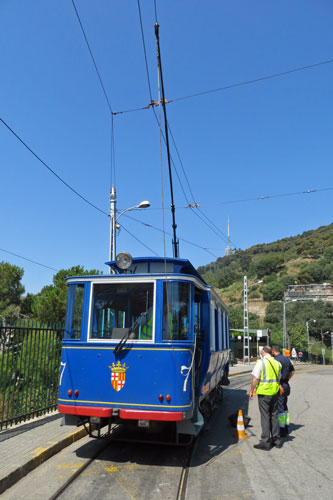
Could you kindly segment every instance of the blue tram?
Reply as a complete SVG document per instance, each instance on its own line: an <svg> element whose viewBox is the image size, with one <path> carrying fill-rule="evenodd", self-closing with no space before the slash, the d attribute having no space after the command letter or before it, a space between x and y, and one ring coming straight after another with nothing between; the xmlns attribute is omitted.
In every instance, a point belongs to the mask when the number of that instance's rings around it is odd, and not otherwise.
<svg viewBox="0 0 333 500"><path fill-rule="evenodd" d="M133 258L128 254L119 254L116 260L108 263L112 271L110 275L74 277L67 278L68 299L65 334L62 350L59 393L59 411L65 415L65 423L77 422L87 425L92 436L92 423L100 436L100 429L106 425L110 433L113 423L127 423L148 430L155 425L172 422L176 429L176 435L194 436L199 432L204 422L204 418L222 397L223 391L222 385L228 383L229 352L229 324L227 308L213 289L207 285L188 260L176 258Z"/></svg>

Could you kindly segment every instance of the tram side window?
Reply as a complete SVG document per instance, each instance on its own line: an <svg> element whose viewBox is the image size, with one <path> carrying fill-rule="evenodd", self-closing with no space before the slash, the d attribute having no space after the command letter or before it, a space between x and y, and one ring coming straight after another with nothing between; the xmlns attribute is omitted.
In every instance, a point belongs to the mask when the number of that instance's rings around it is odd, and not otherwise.
<svg viewBox="0 0 333 500"><path fill-rule="evenodd" d="M222 345L222 349L226 349L226 342L225 331L226 333L225 326L225 312L221 310L221 327L222 331L221 333Z"/></svg>
<svg viewBox="0 0 333 500"><path fill-rule="evenodd" d="M230 347L230 340L229 323L229 317L227 313L225 313L225 320L226 342L226 348L229 349Z"/></svg>
<svg viewBox="0 0 333 500"><path fill-rule="evenodd" d="M215 350L218 351L220 350L219 331L219 310L217 309L215 309Z"/></svg>
<svg viewBox="0 0 333 500"><path fill-rule="evenodd" d="M93 291L93 297L91 327L90 338L103 340L114 339L120 339L129 333L129 339L136 340L152 340L154 315L154 283L124 283L112 284L94 284Z"/></svg>
<svg viewBox="0 0 333 500"><path fill-rule="evenodd" d="M84 284L78 284L76 285L70 285L69 289L67 309L67 313L65 335L65 339L80 339L81 335L82 316L83 308L84 288Z"/></svg>
<svg viewBox="0 0 333 500"><path fill-rule="evenodd" d="M202 301L203 303L202 292L197 288L195 288L194 301L194 331L195 335L200 341L204 341L205 335L205 333L202 327Z"/></svg>
<svg viewBox="0 0 333 500"><path fill-rule="evenodd" d="M189 283L177 282L164 282L163 305L163 340L188 340L192 338L190 327L191 309L191 286Z"/></svg>

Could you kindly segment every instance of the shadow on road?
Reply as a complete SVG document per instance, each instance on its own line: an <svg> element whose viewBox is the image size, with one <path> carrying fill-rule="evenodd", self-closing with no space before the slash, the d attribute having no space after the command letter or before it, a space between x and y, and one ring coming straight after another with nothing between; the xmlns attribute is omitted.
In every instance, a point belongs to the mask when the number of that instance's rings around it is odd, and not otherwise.
<svg viewBox="0 0 333 500"><path fill-rule="evenodd" d="M238 389L237 390L227 388L225 391L225 397L222 403L215 410L199 435L195 443L191 466L196 466L204 464L227 450L238 442L236 434L236 429L232 427L228 417L242 408L244 416L248 413L248 398L247 391ZM188 456L188 446L162 445L156 444L115 441L110 438L105 438L105 440L91 440L77 450L77 456L84 458L89 458L98 447L102 447L106 442L108 445L102 452L98 458L104 461L136 464L145 465L154 465L172 467L179 467L184 465Z"/></svg>

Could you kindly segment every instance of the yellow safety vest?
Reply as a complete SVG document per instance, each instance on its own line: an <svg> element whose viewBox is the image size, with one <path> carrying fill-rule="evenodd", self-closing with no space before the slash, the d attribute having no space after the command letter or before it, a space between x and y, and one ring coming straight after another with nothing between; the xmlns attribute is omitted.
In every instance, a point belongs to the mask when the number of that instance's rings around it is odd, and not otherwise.
<svg viewBox="0 0 333 500"><path fill-rule="evenodd" d="M256 389L256 393L259 395L266 395L271 396L277 394L279 390L279 382L277 378L281 371L281 364L273 358L268 358L264 357L263 359L257 361L257 363L261 363L261 372L259 382Z"/></svg>
<svg viewBox="0 0 333 500"><path fill-rule="evenodd" d="M144 340L152 340L152 326L153 318L152 315L142 328L139 335L139 339Z"/></svg>

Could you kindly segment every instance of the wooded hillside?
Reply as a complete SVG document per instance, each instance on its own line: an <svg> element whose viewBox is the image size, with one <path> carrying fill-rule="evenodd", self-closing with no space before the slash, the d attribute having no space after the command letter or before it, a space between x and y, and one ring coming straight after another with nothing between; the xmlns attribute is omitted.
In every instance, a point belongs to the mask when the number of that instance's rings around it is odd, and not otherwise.
<svg viewBox="0 0 333 500"><path fill-rule="evenodd" d="M198 270L208 284L213 285L230 308L231 328L242 328L243 320L243 281L244 275L248 276L250 323L250 329L263 328L271 328L274 342L282 342L282 300L287 287L294 284L333 283L333 223L294 237L285 238L269 244L258 244L246 250L237 250L231 255L220 258L208 265L199 267ZM306 321L312 321L311 326L314 336L329 345L330 340L327 335L322 337L324 331L333 331L333 304L317 302L288 304L287 315L288 333L294 336L295 342L305 349L306 345Z"/></svg>

